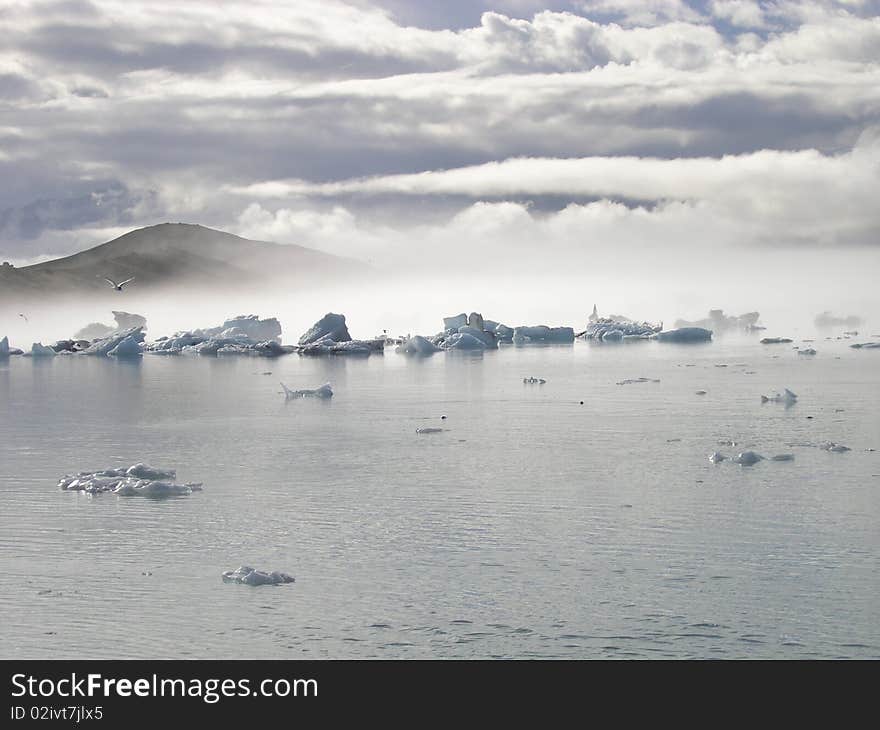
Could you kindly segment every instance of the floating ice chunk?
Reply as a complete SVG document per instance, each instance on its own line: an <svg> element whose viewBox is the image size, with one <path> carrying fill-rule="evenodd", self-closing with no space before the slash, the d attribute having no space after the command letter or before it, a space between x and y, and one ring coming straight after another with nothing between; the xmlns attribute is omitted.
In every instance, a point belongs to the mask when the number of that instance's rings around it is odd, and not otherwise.
<svg viewBox="0 0 880 730"><path fill-rule="evenodd" d="M595 313L595 306L594 313L590 317L590 323L585 331L577 335L589 340L607 342L615 342L622 341L629 342L646 340L651 336L659 332L663 328L646 322L638 323L618 316L614 317L598 318Z"/></svg>
<svg viewBox="0 0 880 730"><path fill-rule="evenodd" d="M32 347L28 355L35 358L40 358L53 357L57 354L53 347L41 345L43 344L38 342L32 344Z"/></svg>
<svg viewBox="0 0 880 730"><path fill-rule="evenodd" d="M794 341L790 338L780 337L765 337L760 340L760 344L784 344L791 343Z"/></svg>
<svg viewBox="0 0 880 730"><path fill-rule="evenodd" d="M575 337L574 329L570 327L549 327L545 325L538 326L520 326L515 328L513 334L513 343L518 344L541 343L570 343L574 341Z"/></svg>
<svg viewBox="0 0 880 730"><path fill-rule="evenodd" d="M210 332L216 334L231 330L244 335L254 342L263 342L272 340L280 342L282 331L281 325L277 318L272 317L261 320L257 315L240 315L231 319L226 320L220 328L221 332Z"/></svg>
<svg viewBox="0 0 880 730"><path fill-rule="evenodd" d="M820 449L834 453L842 453L847 452L852 450L849 447L829 441L824 441L826 442L821 442L818 446Z"/></svg>
<svg viewBox="0 0 880 730"><path fill-rule="evenodd" d="M331 385L327 383L315 389L310 389L290 390L282 381L281 385L284 393L287 400L306 397L329 398L333 396Z"/></svg>
<svg viewBox="0 0 880 730"><path fill-rule="evenodd" d="M716 451L709 455L708 460L712 463L716 464L721 462L727 459L727 457L721 453Z"/></svg>
<svg viewBox="0 0 880 730"><path fill-rule="evenodd" d="M127 468L109 469L63 476L58 483L59 488L66 491L79 491L91 494L112 492L120 496L142 496L156 498L191 494L202 489L202 483L194 483L178 484L174 482L176 475L175 470L165 470L152 468L142 463L138 463Z"/></svg>
<svg viewBox="0 0 880 730"><path fill-rule="evenodd" d="M482 341L487 348L493 348L497 347L497 341L495 336L493 333L484 331L481 329L468 324L458 329L458 334L468 334L473 336Z"/></svg>
<svg viewBox="0 0 880 730"><path fill-rule="evenodd" d="M761 402L764 403L771 402L787 404L792 404L796 402L798 398L797 395L787 388L785 388L782 394L778 393L768 397L769 396L761 395Z"/></svg>
<svg viewBox="0 0 880 730"><path fill-rule="evenodd" d="M247 566L242 566L234 571L226 571L222 573L222 581L227 582L253 586L286 584L296 582L293 577L285 573L277 571L267 572L259 571Z"/></svg>
<svg viewBox="0 0 880 730"><path fill-rule="evenodd" d="M457 333L451 335L443 341L442 345L443 349L450 350L485 350L487 346L483 340L469 333Z"/></svg>
<svg viewBox="0 0 880 730"><path fill-rule="evenodd" d="M8 337L4 336L0 341L0 359L4 358L8 358L10 355L10 350L8 341Z"/></svg>
<svg viewBox="0 0 880 730"><path fill-rule="evenodd" d="M463 313L461 314L450 317L443 318L444 331L458 331L459 328L468 324L468 319L467 314Z"/></svg>
<svg viewBox="0 0 880 730"><path fill-rule="evenodd" d="M650 382L657 383L661 382L660 379L652 379L644 377L632 379L627 379L619 381L615 384L620 385L625 385L632 384L645 383Z"/></svg>
<svg viewBox="0 0 880 730"><path fill-rule="evenodd" d="M798 350L798 355L811 356L816 355L817 351L812 348L807 348Z"/></svg>
<svg viewBox="0 0 880 730"><path fill-rule="evenodd" d="M695 394L700 395L706 395L708 391L704 390L697 390L695 393Z"/></svg>
<svg viewBox="0 0 880 730"><path fill-rule="evenodd" d="M127 476L135 477L139 479L176 479L176 470L164 470L151 467L143 463L138 463L129 467L125 472Z"/></svg>
<svg viewBox="0 0 880 730"><path fill-rule="evenodd" d="M737 464L745 466L750 466L766 458L753 451L744 451L733 457L732 461Z"/></svg>
<svg viewBox="0 0 880 730"><path fill-rule="evenodd" d="M345 316L341 314L327 313L306 332L300 338L298 344L303 346L315 343L322 339L327 338L337 343L350 341L352 339L346 325Z"/></svg>
<svg viewBox="0 0 880 730"><path fill-rule="evenodd" d="M499 342L512 342L514 333L514 329L502 324L498 324L494 330L494 334Z"/></svg>
<svg viewBox="0 0 880 730"><path fill-rule="evenodd" d="M116 332L102 339L97 340L82 352L81 354L97 356L106 356L126 339L131 338L137 343L141 343L145 338L142 327L137 327L126 330Z"/></svg>
<svg viewBox="0 0 880 730"><path fill-rule="evenodd" d="M531 376L523 379L523 384L535 384L542 385L546 383L546 380L542 378L536 378Z"/></svg>
<svg viewBox="0 0 880 730"><path fill-rule="evenodd" d="M298 353L305 355L369 355L373 353L384 353L384 339L370 340L350 340L338 342L327 335L312 343L295 348Z"/></svg>
<svg viewBox="0 0 880 730"><path fill-rule="evenodd" d="M406 339L396 348L396 352L408 355L425 356L440 351L439 347L425 337L419 335L415 335Z"/></svg>
<svg viewBox="0 0 880 730"><path fill-rule="evenodd" d="M712 331L701 327L685 327L676 329L662 331L655 334L653 338L661 342L684 343L691 343L712 341Z"/></svg>
<svg viewBox="0 0 880 730"><path fill-rule="evenodd" d="M440 433L445 431L445 429L433 427L422 427L416 429L416 434L429 434Z"/></svg>
<svg viewBox="0 0 880 730"><path fill-rule="evenodd" d="M793 454L788 453L784 454L780 454L772 456L770 460L780 462L783 461L793 461L795 457Z"/></svg>
<svg viewBox="0 0 880 730"><path fill-rule="evenodd" d="M136 337L130 336L124 339L111 350L108 353L109 356L120 358L133 358L142 357L142 348L141 343Z"/></svg>
<svg viewBox="0 0 880 730"><path fill-rule="evenodd" d="M876 349L880 348L880 342L867 342L863 343L855 343L850 345L851 348L858 349Z"/></svg>

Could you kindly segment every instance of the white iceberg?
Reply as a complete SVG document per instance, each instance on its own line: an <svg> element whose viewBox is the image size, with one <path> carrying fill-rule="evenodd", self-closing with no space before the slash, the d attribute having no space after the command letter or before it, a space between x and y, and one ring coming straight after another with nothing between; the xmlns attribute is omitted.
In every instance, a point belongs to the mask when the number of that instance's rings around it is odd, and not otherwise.
<svg viewBox="0 0 880 730"><path fill-rule="evenodd" d="M267 572L259 571L247 566L242 566L234 571L226 571L222 573L222 581L227 582L253 586L286 584L296 582L293 577L285 573L277 571Z"/></svg>
<svg viewBox="0 0 880 730"><path fill-rule="evenodd" d="M711 341L712 337L712 331L701 327L685 327L681 328L673 329L658 332L651 336L659 342L681 343L694 343Z"/></svg>
<svg viewBox="0 0 880 730"><path fill-rule="evenodd" d="M34 358L43 358L56 356L56 352L51 346L44 346L42 343L38 342L37 343L33 343L30 351L27 355Z"/></svg>
<svg viewBox="0 0 880 730"><path fill-rule="evenodd" d="M139 345L144 341L145 337L142 327L137 327L126 330L116 332L104 338L95 341L89 347L82 351L82 354L94 356L107 356L121 344L125 340L130 339ZM131 346L126 344L125 349Z"/></svg>
<svg viewBox="0 0 880 730"><path fill-rule="evenodd" d="M709 455L708 460L712 463L720 463L728 458L721 453L716 451Z"/></svg>
<svg viewBox="0 0 880 730"><path fill-rule="evenodd" d="M175 470L156 469L145 464L139 463L126 468L110 469L66 475L59 480L58 485L60 489L67 491L79 491L90 494L111 492L121 496L142 496L156 498L185 495L202 490L202 483L193 483L179 484L174 482L176 475Z"/></svg>
<svg viewBox="0 0 880 730"><path fill-rule="evenodd" d="M10 357L10 350L8 341L8 337L4 336L0 341L0 359L4 359Z"/></svg>
<svg viewBox="0 0 880 730"><path fill-rule="evenodd" d="M328 338L335 342L344 342L352 340L346 325L345 316L340 314L327 313L306 332L300 338L298 344L301 346L309 345Z"/></svg>
<svg viewBox="0 0 880 730"><path fill-rule="evenodd" d="M458 332L451 335L442 342L441 347L446 350L485 350L487 347L483 340L467 332L461 333Z"/></svg>
<svg viewBox="0 0 880 730"><path fill-rule="evenodd" d="M120 358L137 358L142 357L142 346L141 341L134 336L128 336L116 345L113 349L108 352L109 356Z"/></svg>
<svg viewBox="0 0 880 730"><path fill-rule="evenodd" d="M744 466L751 466L766 458L753 451L744 451L733 457L732 462Z"/></svg>
<svg viewBox="0 0 880 730"><path fill-rule="evenodd" d="M402 354L416 356L426 356L440 351L440 348L423 336L415 335L406 339L396 348L396 352Z"/></svg>
<svg viewBox="0 0 880 730"><path fill-rule="evenodd" d="M333 396L331 385L327 383L315 389L309 389L291 390L282 382L281 384L286 400L308 397L315 397L325 399Z"/></svg>
<svg viewBox="0 0 880 730"><path fill-rule="evenodd" d="M443 318L444 330L447 331L458 331L459 328L468 324L468 318L466 314L462 313L451 317Z"/></svg>
<svg viewBox="0 0 880 730"><path fill-rule="evenodd" d="M799 397L789 389L785 387L783 393L777 393L771 396L761 395L761 403L773 402L776 403L781 403L790 405L796 402Z"/></svg>

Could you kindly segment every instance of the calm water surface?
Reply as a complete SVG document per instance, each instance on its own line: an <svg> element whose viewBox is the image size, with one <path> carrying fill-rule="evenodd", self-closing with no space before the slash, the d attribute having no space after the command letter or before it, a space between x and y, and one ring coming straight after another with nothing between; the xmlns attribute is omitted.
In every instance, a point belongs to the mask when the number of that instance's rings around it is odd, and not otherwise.
<svg viewBox="0 0 880 730"><path fill-rule="evenodd" d="M416 361L392 353L363 359L145 357L139 364L82 357L0 362L0 655L4 657L278 657L600 657L755 658L880 657L880 451L880 395L880 352L850 350L845 342L817 340L814 359L745 339L726 339L707 346L634 345L507 348L480 356L443 354ZM205 491L169 501L61 492L54 485L61 474L140 462L177 469L180 481L205 481ZM295 574L290 586L252 588L221 583L220 573L243 564ZM769 456L793 452L794 462L762 462L751 468L707 462L712 450L732 454L747 447ZM297 388L333 383L333 401L283 401L278 380ZM788 386L801 396L794 408L760 403L759 396ZM835 455L808 445L828 439L853 448ZM661 381L617 386L619 380L645 376ZM445 427L443 434L416 435L423 426ZM547 378L546 386L525 386L525 376Z"/></svg>

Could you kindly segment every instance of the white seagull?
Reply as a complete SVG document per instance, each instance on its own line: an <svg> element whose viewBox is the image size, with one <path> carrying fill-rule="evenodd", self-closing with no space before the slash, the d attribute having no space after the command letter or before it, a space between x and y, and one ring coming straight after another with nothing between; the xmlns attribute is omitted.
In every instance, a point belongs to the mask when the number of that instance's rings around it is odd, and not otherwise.
<svg viewBox="0 0 880 730"><path fill-rule="evenodd" d="M122 282L118 283L108 278L104 277L104 280L108 282L115 290L121 292L124 286L134 280L135 277L132 277Z"/></svg>

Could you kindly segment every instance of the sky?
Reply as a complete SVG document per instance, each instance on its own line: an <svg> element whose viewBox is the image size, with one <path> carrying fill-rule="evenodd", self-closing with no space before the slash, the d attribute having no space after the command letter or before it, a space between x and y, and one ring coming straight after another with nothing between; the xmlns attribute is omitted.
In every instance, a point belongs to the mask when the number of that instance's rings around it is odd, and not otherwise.
<svg viewBox="0 0 880 730"><path fill-rule="evenodd" d="M877 260L880 224L880 1L626 0L408 2L404 0L245 0L0 0L0 257L19 265L85 249L135 228L166 221L198 223L257 239L304 245L382 265L443 267L466 260L487 273L509 261L542 268L617 267L662 261L668 269L699 258L707 268L723 254L725 265L766 266L764 255L821 256L851 270Z"/></svg>

